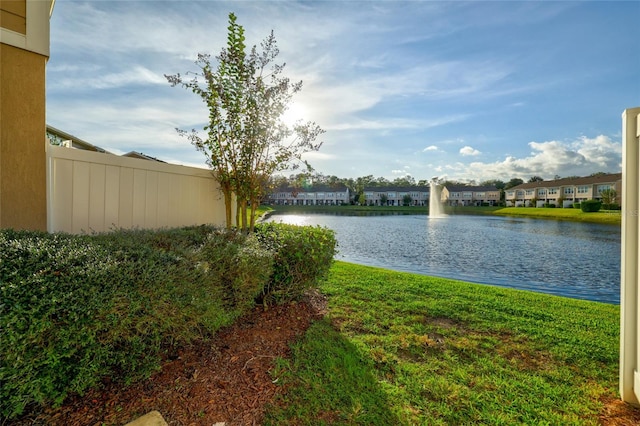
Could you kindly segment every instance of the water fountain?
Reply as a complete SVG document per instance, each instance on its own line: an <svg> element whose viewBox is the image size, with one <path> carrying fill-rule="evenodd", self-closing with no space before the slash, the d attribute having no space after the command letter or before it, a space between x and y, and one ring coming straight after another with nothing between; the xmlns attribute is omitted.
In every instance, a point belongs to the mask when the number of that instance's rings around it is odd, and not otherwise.
<svg viewBox="0 0 640 426"><path fill-rule="evenodd" d="M429 217L443 217L447 215L443 211L443 207L441 203L441 190L438 186L437 177L434 177L430 183L429 208Z"/></svg>

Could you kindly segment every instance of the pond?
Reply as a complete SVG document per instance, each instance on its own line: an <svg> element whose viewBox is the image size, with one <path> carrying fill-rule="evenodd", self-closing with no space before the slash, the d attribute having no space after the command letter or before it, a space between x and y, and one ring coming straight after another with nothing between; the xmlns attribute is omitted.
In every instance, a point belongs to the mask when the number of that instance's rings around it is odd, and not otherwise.
<svg viewBox="0 0 640 426"><path fill-rule="evenodd" d="M274 214L266 220L301 225L322 225L334 230L338 241L339 260L389 269L547 293L568 297L618 304L620 299L620 228L616 226L575 222L510 217L453 215L440 218L431 218L425 215L406 215L352 216L317 214Z"/></svg>

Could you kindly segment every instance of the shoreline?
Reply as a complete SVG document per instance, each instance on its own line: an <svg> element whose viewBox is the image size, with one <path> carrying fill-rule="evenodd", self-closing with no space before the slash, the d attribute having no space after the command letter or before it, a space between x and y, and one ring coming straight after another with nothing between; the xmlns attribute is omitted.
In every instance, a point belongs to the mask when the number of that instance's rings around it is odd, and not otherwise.
<svg viewBox="0 0 640 426"><path fill-rule="evenodd" d="M595 223L620 226L622 217L621 211L605 211L586 213L578 209L569 208L565 209L526 207L445 207L445 215L486 215L520 217L527 217L536 219L569 221ZM428 215L428 209L424 206L355 206L351 205L335 206L292 206L274 205L272 206L262 206L261 219L277 213L317 213L355 215L397 214L404 215Z"/></svg>

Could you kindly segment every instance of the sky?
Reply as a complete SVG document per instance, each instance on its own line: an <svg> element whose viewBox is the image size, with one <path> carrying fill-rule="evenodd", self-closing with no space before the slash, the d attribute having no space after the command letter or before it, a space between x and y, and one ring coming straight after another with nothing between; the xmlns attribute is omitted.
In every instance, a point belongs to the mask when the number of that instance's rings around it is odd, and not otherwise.
<svg viewBox="0 0 640 426"><path fill-rule="evenodd" d="M349 179L369 175L391 179L409 175L418 180L436 177L465 182L515 178L584 176L598 172L621 172L621 112L640 105L640 58L637 44L640 1L494 1L316 1L86 1L56 0L51 22L51 48L47 71L47 124L119 155L134 150L173 163L205 168L205 157L174 129L203 129L209 116L205 104L191 91L169 85L164 75L199 70L194 63L199 52L216 56L225 45L230 11L245 30L247 46L259 45L273 30L280 52L276 62L285 63L284 76L304 82L285 119L313 120L324 129L321 150L304 155L317 172Z"/></svg>

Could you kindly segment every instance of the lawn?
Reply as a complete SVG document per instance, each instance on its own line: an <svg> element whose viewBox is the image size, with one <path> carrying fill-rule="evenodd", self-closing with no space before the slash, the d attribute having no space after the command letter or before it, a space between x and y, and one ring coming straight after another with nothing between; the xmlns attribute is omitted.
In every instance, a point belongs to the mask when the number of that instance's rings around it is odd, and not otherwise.
<svg viewBox="0 0 640 426"><path fill-rule="evenodd" d="M617 400L619 329L619 306L392 271L340 262L336 262L321 289L328 297L328 312L324 320L315 323L302 341L294 345L292 359L280 359L272 373L286 391L268 413L267 424L374 424L378 425L413 424L443 425L460 424L556 424L596 425L605 401Z"/></svg>
<svg viewBox="0 0 640 426"><path fill-rule="evenodd" d="M521 216L541 218L567 220L613 224L621 224L621 210L602 210L598 212L584 212L580 209L570 208L547 208L525 207L507 207L495 211L493 214L515 216Z"/></svg>

